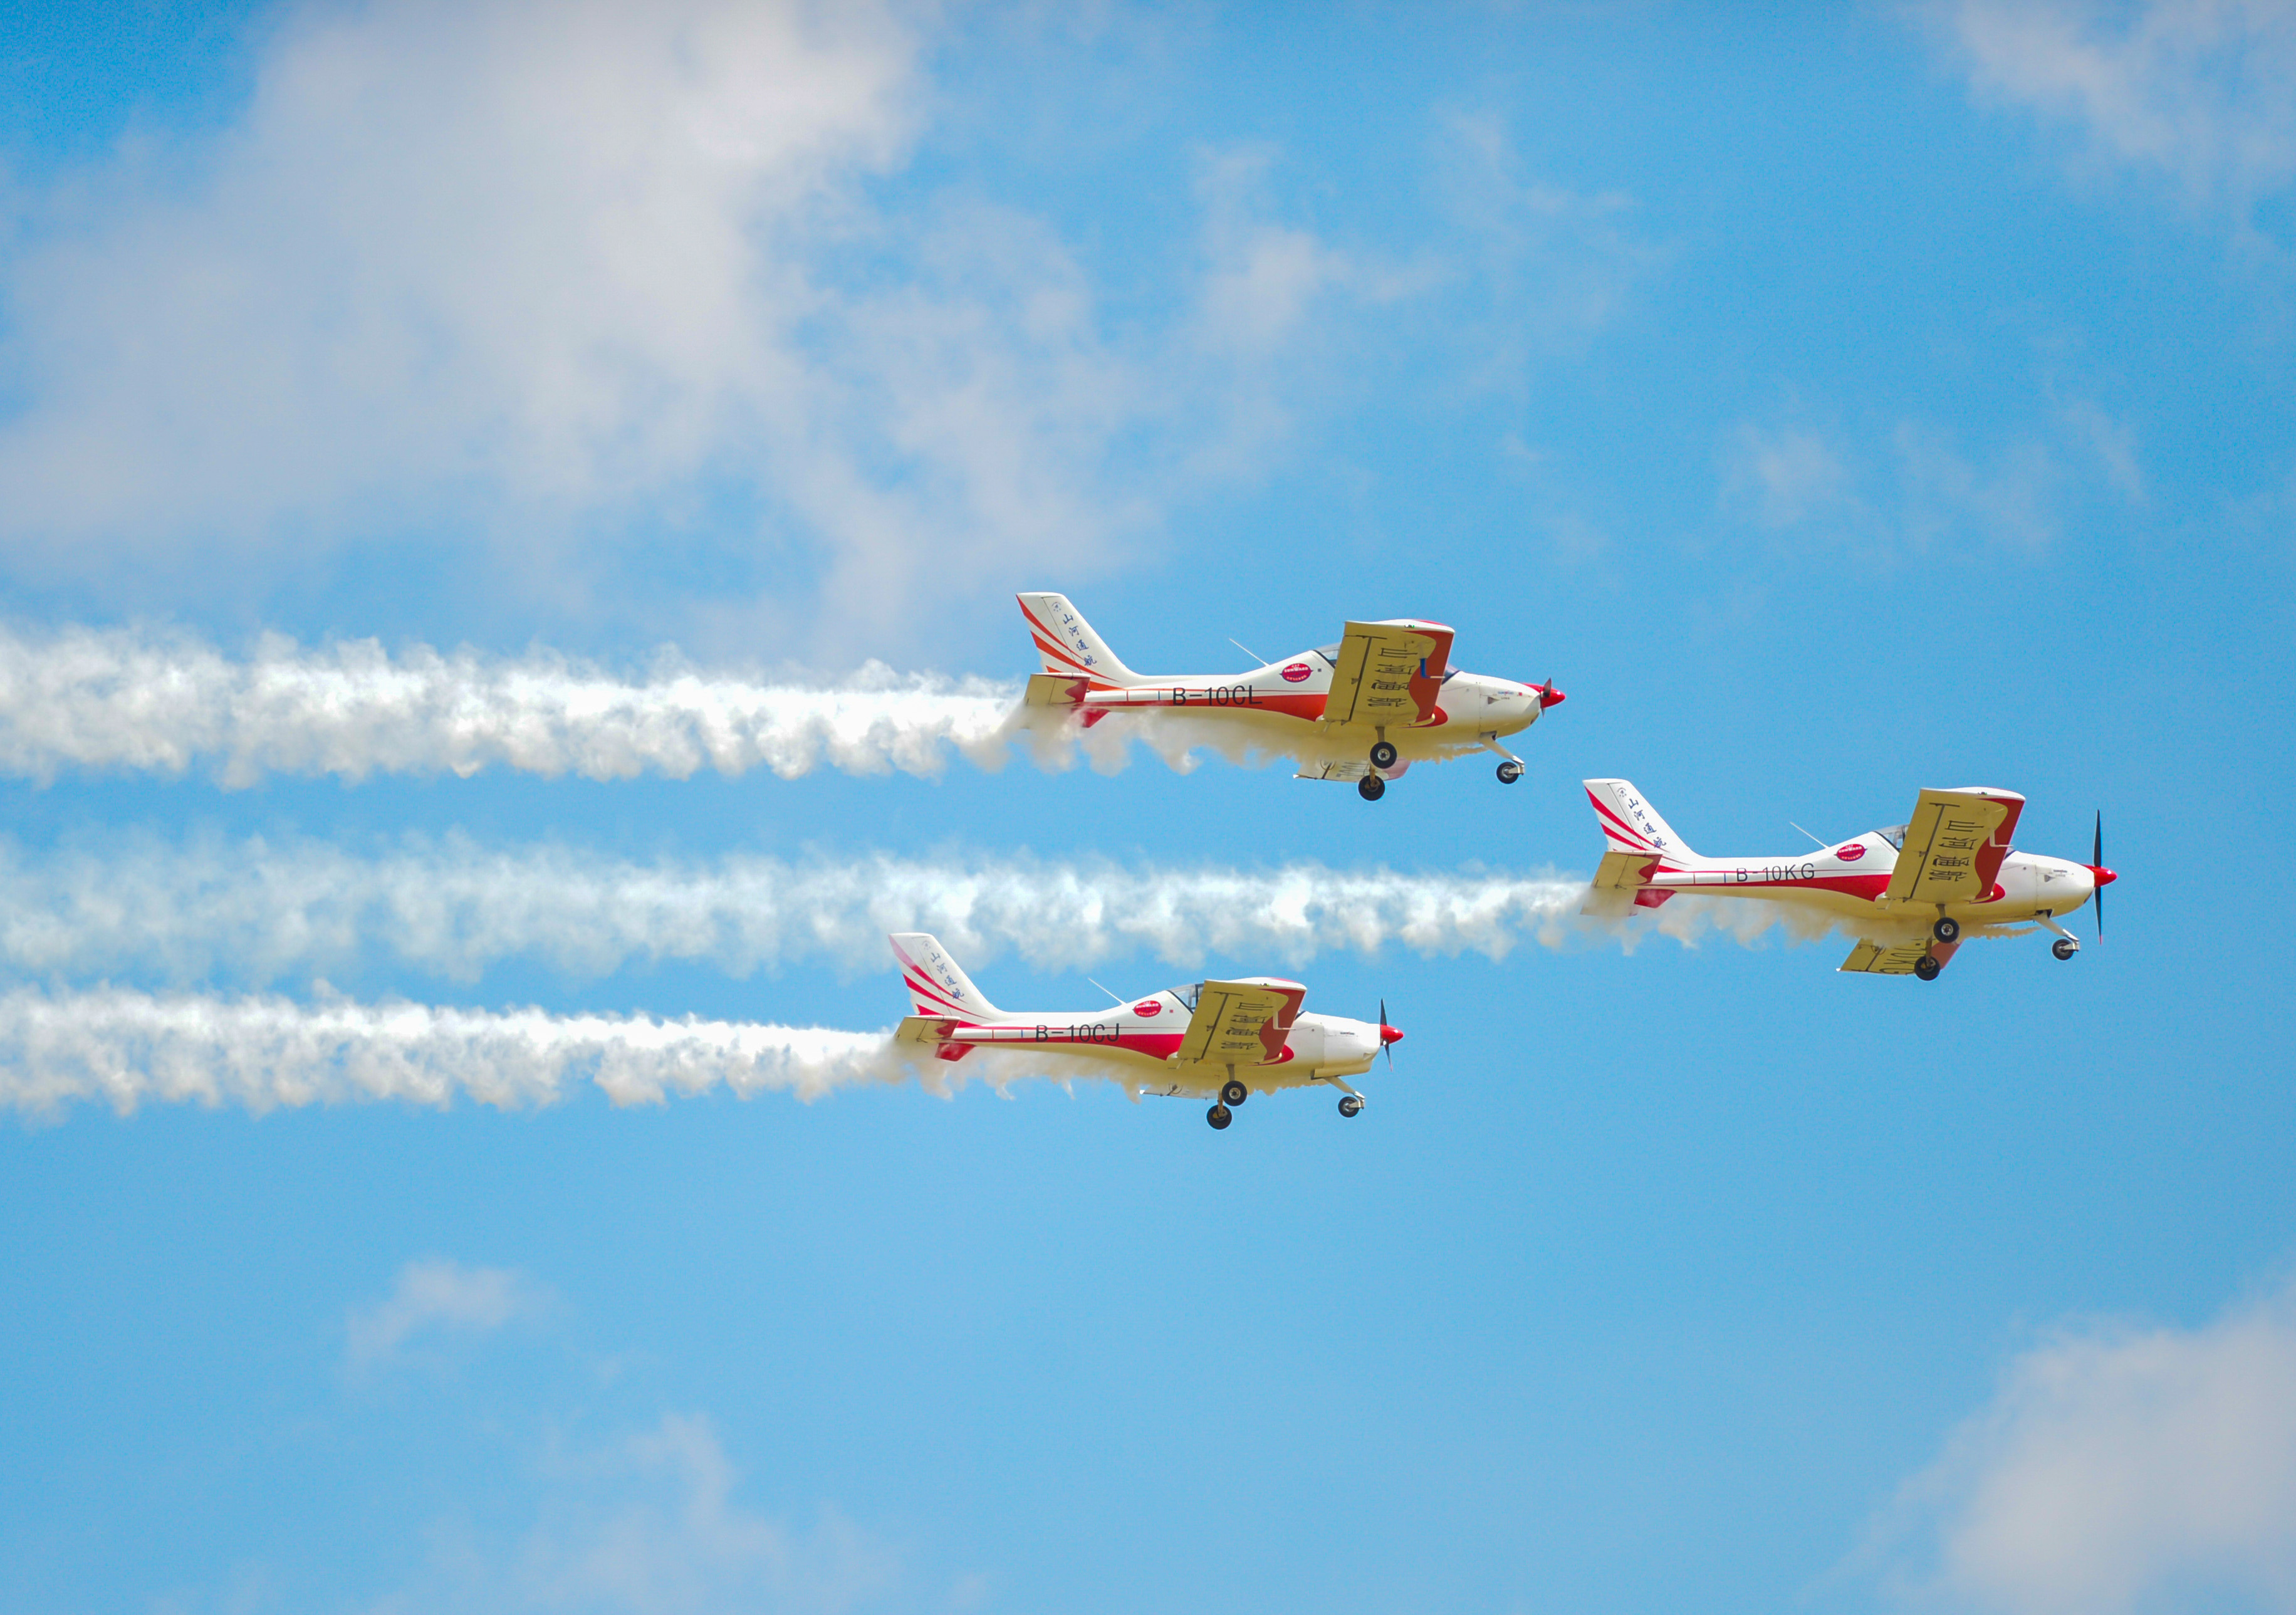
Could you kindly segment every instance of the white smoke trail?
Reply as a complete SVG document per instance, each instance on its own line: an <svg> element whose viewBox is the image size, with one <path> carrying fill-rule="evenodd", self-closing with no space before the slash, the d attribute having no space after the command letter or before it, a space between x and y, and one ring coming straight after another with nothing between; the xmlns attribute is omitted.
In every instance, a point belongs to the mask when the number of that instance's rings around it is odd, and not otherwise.
<svg viewBox="0 0 2296 1615"><path fill-rule="evenodd" d="M366 1004L331 996L308 1005L273 996L158 996L107 988L53 996L30 988L0 994L0 1107L48 1114L76 1102L100 1101L126 1114L148 1101L239 1105L254 1111L316 1103L394 1100L443 1108L458 1097L507 1110L550 1103L586 1081L618 1104L652 1103L722 1086L742 1097L783 1091L808 1102L841 1087L905 1081L910 1056L885 1033L602 1014L554 1015L530 1009L499 1013L401 1003ZM1024 1074L980 1057L971 1072L927 1058L915 1063L934 1092L974 1075L1000 1082Z"/></svg>
<svg viewBox="0 0 2296 1615"><path fill-rule="evenodd" d="M1072 969L1128 953L1190 966L1210 955L1300 964L1324 953L1399 947L1427 955L1505 955L1528 939L1559 946L1576 930L1585 881L1559 875L1338 870L1310 863L1259 870L988 858L906 859L882 855L846 863L734 855L707 862L611 860L562 846L488 850L462 838L410 842L368 858L317 841L174 842L149 837L36 853L0 839L0 967L33 975L113 976L146 970L176 983L224 977L254 985L382 960L452 980L473 980L499 962L527 958L578 976L603 977L636 962L699 963L738 975L797 963L860 971L885 968L887 931L931 930L972 963L1014 954L1037 968Z"/></svg>
<svg viewBox="0 0 2296 1615"><path fill-rule="evenodd" d="M1242 727L1177 713L1118 713L1088 732L1063 713L1021 708L1018 683L897 672L874 660L837 682L705 672L664 651L636 683L546 650L512 659L416 645L395 658L373 639L308 648L277 634L262 636L250 657L239 660L186 634L69 627L40 634L0 629L0 774L48 783L69 768L184 774L201 767L228 786L248 786L270 773L362 779L373 774L473 774L491 766L547 776L625 779L650 772L683 779L706 767L733 777L763 767L786 780L826 766L850 774L939 774L953 749L980 767L998 769L1018 742L1045 768L1068 768L1080 758L1103 774L1125 768L1136 740L1179 772L1192 771L1207 750L1250 767L1292 758L1311 745L1310 733Z"/></svg>
<svg viewBox="0 0 2296 1615"><path fill-rule="evenodd" d="M875 662L838 684L776 683L698 670L666 653L635 684L549 652L510 659L417 646L395 658L373 639L309 648L266 635L247 660L235 660L188 635L72 627L37 635L0 630L0 773L46 782L66 768L184 773L199 766L230 785L247 785L269 772L363 778L373 773L472 773L492 765L541 775L619 780L651 771L683 779L705 767L733 776L762 766L788 779L825 765L850 773L938 773L952 747L984 768L1000 766L1018 717L1018 685L897 673Z"/></svg>

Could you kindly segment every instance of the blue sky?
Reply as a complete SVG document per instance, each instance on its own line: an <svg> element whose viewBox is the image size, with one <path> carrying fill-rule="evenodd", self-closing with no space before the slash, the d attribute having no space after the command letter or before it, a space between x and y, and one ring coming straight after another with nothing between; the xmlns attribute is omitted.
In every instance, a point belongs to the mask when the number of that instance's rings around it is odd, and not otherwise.
<svg viewBox="0 0 2296 1615"><path fill-rule="evenodd" d="M0 1605L31 1611L2239 1610L2296 1608L2296 1135L2273 851L2284 836L2296 455L2296 15L2280 4L1964 2L1732 19L1708 6L1143 9L430 5L12 8L0 28ZM1390 1016L1408 1035L1353 1122L1304 1093L1252 1103L1231 1129L1094 1081L930 1093L853 1068L817 1098L705 1050L695 1091L602 1086L631 1017L876 1032L905 1007L876 931L931 920L1000 1004L1067 1007L1215 971L1296 973L1313 1009ZM1416 768L1380 802L1215 758L1041 766L978 731L1032 661L1011 594L1062 589L1136 667L1216 669L1328 641L1351 615L1450 622L1462 666L1562 686L1510 790L1477 762ZM1632 777L1702 849L1767 853L1902 820L1923 784L2022 791L2021 845L2078 857L2104 813L2111 928L2068 964L2033 939L1970 946L1935 984L1837 975L1848 941L1700 925L1617 937L1568 920L1601 843L1578 780ZM670 687L679 668L759 712L711 765L690 715L614 729L580 703ZM382 1005L397 1065L312 1064L297 1029ZM839 754L817 715L861 688L891 727ZM1304 922L1253 909L1278 888L1315 894Z"/></svg>

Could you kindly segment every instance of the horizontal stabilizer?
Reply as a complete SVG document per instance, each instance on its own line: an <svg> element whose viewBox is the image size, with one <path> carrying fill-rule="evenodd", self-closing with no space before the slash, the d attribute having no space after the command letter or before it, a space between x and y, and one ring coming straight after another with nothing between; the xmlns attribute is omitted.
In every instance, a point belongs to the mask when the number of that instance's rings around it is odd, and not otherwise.
<svg viewBox="0 0 2296 1615"><path fill-rule="evenodd" d="M950 1021L923 1017L904 1017L896 1030L895 1038L898 1043L934 1045L937 1058L951 1062L961 1060L971 1052L972 1045L948 1040L955 1023Z"/></svg>
<svg viewBox="0 0 2296 1615"><path fill-rule="evenodd" d="M1040 674L1029 677L1023 704L1031 708L1073 708L1081 704L1091 685L1087 679L1073 676L1049 674Z"/></svg>
<svg viewBox="0 0 2296 1615"><path fill-rule="evenodd" d="M1644 887L1659 860L1654 854L1612 851L1604 855L1590 883L1595 889L1606 891L1636 889Z"/></svg>

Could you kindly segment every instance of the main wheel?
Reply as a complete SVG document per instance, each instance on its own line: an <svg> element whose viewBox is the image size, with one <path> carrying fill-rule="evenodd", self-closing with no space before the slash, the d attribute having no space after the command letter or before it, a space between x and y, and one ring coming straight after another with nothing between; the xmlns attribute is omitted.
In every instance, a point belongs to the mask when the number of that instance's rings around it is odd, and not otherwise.
<svg viewBox="0 0 2296 1615"><path fill-rule="evenodd" d="M2079 950L2079 944L2070 938L2061 938L2053 943L2051 950L2054 957L2060 960L2070 960Z"/></svg>
<svg viewBox="0 0 2296 1615"><path fill-rule="evenodd" d="M1396 747L1390 742L1382 740L1374 745L1370 752L1370 759L1374 767L1383 770L1392 767L1398 759L1398 753Z"/></svg>
<svg viewBox="0 0 2296 1615"><path fill-rule="evenodd" d="M1249 1098L1249 1088L1238 1080L1230 1079L1220 1090L1220 1099L1226 1106L1240 1106Z"/></svg>
<svg viewBox="0 0 2296 1615"><path fill-rule="evenodd" d="M1355 1094L1348 1094L1341 1097L1338 1103L1338 1109L1341 1115L1346 1118L1352 1118L1359 1114L1363 1108L1363 1101Z"/></svg>
<svg viewBox="0 0 2296 1615"><path fill-rule="evenodd" d="M1925 981L1934 980L1941 972L1942 965L1932 956L1925 955L1916 962L1914 967L1914 973L1920 979Z"/></svg>
<svg viewBox="0 0 2296 1615"><path fill-rule="evenodd" d="M1369 774L1358 782L1358 791L1363 799L1368 801L1377 801L1383 796L1386 786L1384 780L1375 774Z"/></svg>
<svg viewBox="0 0 2296 1615"><path fill-rule="evenodd" d="M1933 936L1938 942L1948 944L1955 942L1961 933L1962 927L1958 921L1948 916L1940 916L1935 922L1932 928Z"/></svg>
<svg viewBox="0 0 2296 1615"><path fill-rule="evenodd" d="M1207 1112L1207 1119L1210 1127L1217 1130L1226 1129L1233 1120L1233 1112L1225 1104L1216 1103Z"/></svg>

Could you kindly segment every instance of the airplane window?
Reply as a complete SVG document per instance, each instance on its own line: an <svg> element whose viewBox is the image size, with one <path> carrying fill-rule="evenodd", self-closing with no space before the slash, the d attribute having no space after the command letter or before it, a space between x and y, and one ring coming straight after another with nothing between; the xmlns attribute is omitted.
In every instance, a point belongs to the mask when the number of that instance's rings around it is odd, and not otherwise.
<svg viewBox="0 0 2296 1615"><path fill-rule="evenodd" d="M1311 652L1324 660L1328 666L1336 668L1336 655L1342 646L1336 643L1331 645L1316 648Z"/></svg>
<svg viewBox="0 0 2296 1615"><path fill-rule="evenodd" d="M1180 1000L1193 1014L1196 1007L1202 985L1201 981L1184 987L1171 989L1172 996Z"/></svg>
<svg viewBox="0 0 2296 1615"><path fill-rule="evenodd" d="M1884 828L1876 832L1896 849L1902 850L1904 837L1908 826L1905 824Z"/></svg>

